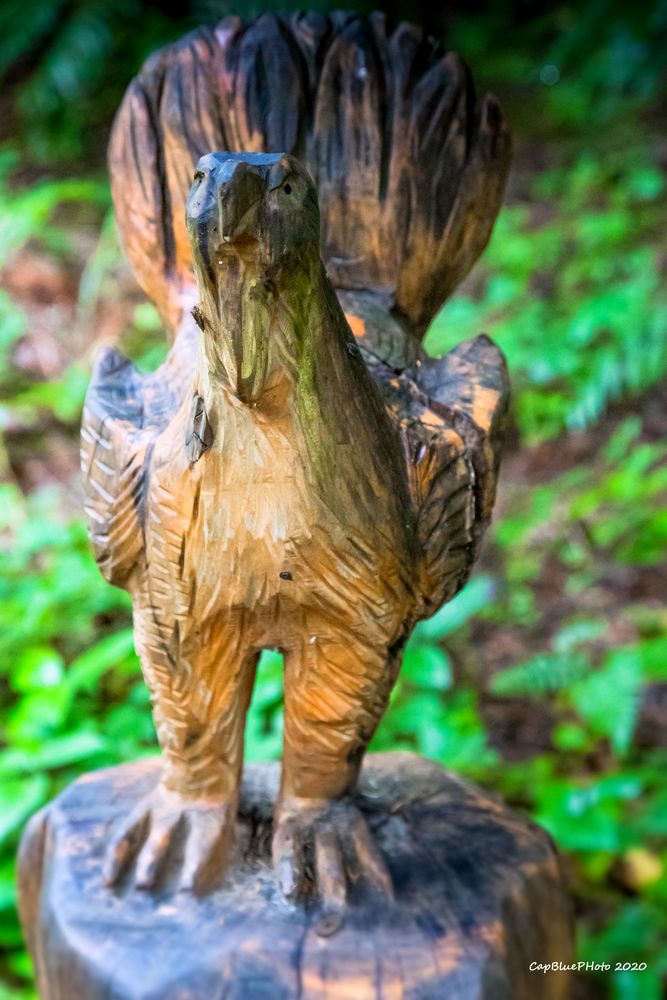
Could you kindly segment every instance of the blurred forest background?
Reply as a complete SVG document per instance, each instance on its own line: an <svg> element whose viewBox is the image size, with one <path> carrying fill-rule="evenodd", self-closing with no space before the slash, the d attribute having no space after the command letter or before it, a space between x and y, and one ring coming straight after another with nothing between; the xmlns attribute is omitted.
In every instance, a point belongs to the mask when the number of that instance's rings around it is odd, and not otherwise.
<svg viewBox="0 0 667 1000"><path fill-rule="evenodd" d="M483 330L495 337L507 354L514 384L514 416L495 521L480 566L461 596L413 635L393 702L375 741L375 749L413 748L499 792L550 830L563 852L579 918L580 959L612 963L611 973L578 976L577 997L659 1000L667 980L667 293L667 2L608 0L532 4L525 0L436 6L415 0L383 4L390 16L420 20L469 62L481 90L495 90L515 131L516 153L506 203L484 258L432 326L426 343L433 354ZM269 6L190 1L157 5L144 0L31 0L30 5L4 1L0 13L0 708L0 1000L24 1000L35 995L15 913L14 854L26 818L80 772L156 752L148 698L133 650L128 598L102 582L87 547L78 479L78 425L91 357L100 338L116 340L146 368L159 363L164 351L157 314L137 290L116 242L104 158L109 125L127 83L151 49L233 10L246 16ZM281 736L281 664L278 654L265 654L246 732L249 757L278 756ZM612 971L615 963L647 963L643 972Z"/></svg>

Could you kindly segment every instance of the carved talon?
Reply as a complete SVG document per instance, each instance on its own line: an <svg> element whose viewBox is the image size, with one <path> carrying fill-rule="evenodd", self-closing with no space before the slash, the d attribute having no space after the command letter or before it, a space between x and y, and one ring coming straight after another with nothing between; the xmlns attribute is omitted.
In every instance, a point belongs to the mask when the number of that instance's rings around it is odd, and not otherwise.
<svg viewBox="0 0 667 1000"><path fill-rule="evenodd" d="M136 863L134 881L137 889L152 890L156 888L174 855L182 852L178 889L198 892L212 887L224 871L231 843L236 811L232 803L222 799L189 800L160 785L141 801L133 813L123 819L113 834L103 866L103 876L107 885L112 886L118 883Z"/></svg>
<svg viewBox="0 0 667 1000"><path fill-rule="evenodd" d="M316 928L323 936L335 932L342 921L342 915L347 906L350 884L360 878L393 901L394 890L388 869L363 816L352 803L343 801L318 803L291 800L280 804L277 809L273 842L273 861L281 892L290 901L300 900L314 892L322 907L323 915Z"/></svg>

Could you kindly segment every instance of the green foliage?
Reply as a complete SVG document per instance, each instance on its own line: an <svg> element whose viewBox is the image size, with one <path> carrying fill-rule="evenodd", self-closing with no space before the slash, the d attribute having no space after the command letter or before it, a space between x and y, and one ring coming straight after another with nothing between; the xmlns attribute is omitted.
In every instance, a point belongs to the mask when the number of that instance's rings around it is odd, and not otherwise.
<svg viewBox="0 0 667 1000"><path fill-rule="evenodd" d="M480 778L496 760L496 754L488 747L483 724L479 715L476 694L470 690L454 690L453 664L441 644L447 637L465 627L470 618L490 601L492 590L491 579L481 576L472 580L468 587L431 619L417 626L405 649L401 671L392 695L390 706L373 743L372 749L384 750L397 748L416 751L441 761L449 767Z"/></svg>
<svg viewBox="0 0 667 1000"><path fill-rule="evenodd" d="M3 710L0 726L0 775L0 947L15 948L21 940L16 918L13 859L19 833L26 819L82 770L115 763L153 752L155 743L147 692L138 682L138 664L133 650L129 603L124 594L104 584L91 557L84 527L79 519L63 524L56 507L54 492L42 491L25 499L14 486L0 487L0 694Z"/></svg>
<svg viewBox="0 0 667 1000"><path fill-rule="evenodd" d="M621 973L612 978L612 995L622 998L657 996L667 967L659 942L665 935L664 901L667 890L667 800L662 789L667 752L641 749L636 740L640 709L651 697L651 685L667 675L667 617L640 604L623 603L610 617L601 594L607 583L643 566L664 565L667 546L662 520L666 494L664 446L639 441L641 422L633 416L620 423L591 468L576 468L521 499L497 530L496 540L502 554L501 574L508 584L485 614L503 627L541 630L542 653L493 674L489 687L494 698L521 697L548 705L551 716L551 751L524 762L504 765L492 779L508 798L522 804L547 828L574 863L574 886L579 895L599 911L595 923L581 925L580 956L589 961L647 961L650 972L639 981ZM535 594L544 586L545 567L564 581L561 618L546 636ZM613 632L633 633L632 641L618 644ZM630 898L616 894L620 880ZM626 936L636 920L639 933Z"/></svg>
<svg viewBox="0 0 667 1000"><path fill-rule="evenodd" d="M648 0L632 6L621 0L589 0L584 4L562 0L530 9L518 0L509 0L484 6L475 17L455 19L448 42L464 55L476 69L479 83L497 89L506 87L519 133L541 139L585 134L592 140L596 128L602 130L607 141L610 131L629 121L664 93L666 79L663 55L667 31L667 14L663 0Z"/></svg>
<svg viewBox="0 0 667 1000"><path fill-rule="evenodd" d="M106 128L122 96L124 86L150 50L192 26L186 18L171 18L159 10L159 6L132 0L33 0L28 17L20 0L5 0L0 8L0 79L6 80L22 66L23 79L12 106L18 132L36 162L70 161L92 149L101 163Z"/></svg>
<svg viewBox="0 0 667 1000"><path fill-rule="evenodd" d="M55 210L66 204L80 202L89 214L91 207L110 203L107 182L88 179L45 180L28 187L17 190L8 184L9 173L18 165L19 153L13 148L8 147L0 151L0 267L5 264L13 252L36 238L46 247L61 255L66 255L71 249L68 228L54 221Z"/></svg>
<svg viewBox="0 0 667 1000"><path fill-rule="evenodd" d="M477 293L458 292L430 327L427 348L437 354L481 330L489 330L506 353L517 392L516 418L528 444L594 423L615 400L645 390L667 373L667 291L662 275L662 249L655 239L667 205L664 179L652 151L634 148L607 153L604 158L588 153L534 178L525 202L508 206L501 214L477 277Z"/></svg>

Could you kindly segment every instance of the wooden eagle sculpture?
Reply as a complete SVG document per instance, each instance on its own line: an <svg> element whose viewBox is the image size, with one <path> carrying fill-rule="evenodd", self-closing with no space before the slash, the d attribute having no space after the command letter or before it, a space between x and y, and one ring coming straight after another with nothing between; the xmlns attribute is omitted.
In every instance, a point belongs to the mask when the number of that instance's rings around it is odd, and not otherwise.
<svg viewBox="0 0 667 1000"><path fill-rule="evenodd" d="M344 907L351 872L390 894L386 866L352 797L364 751L381 719L400 666L402 648L414 625L457 594L470 573L492 511L509 386L503 356L485 335L461 344L442 359L428 358L419 342L431 318L481 254L499 209L510 158L510 137L494 97L477 102L467 68L414 26L387 29L384 17L340 13L225 20L153 55L130 86L113 127L109 158L117 221L137 278L162 314L173 343L160 369L144 375L114 349L105 349L94 368L82 424L82 461L90 539L103 575L132 594L136 644L151 695L164 766L162 782L118 828L105 861L109 884L131 871L137 887L155 888L168 858L178 854L181 888L210 888L225 870L236 817L246 715L260 651L275 647L285 654L285 722L281 789L273 824L273 857L279 885L288 899L314 895L330 907Z"/></svg>

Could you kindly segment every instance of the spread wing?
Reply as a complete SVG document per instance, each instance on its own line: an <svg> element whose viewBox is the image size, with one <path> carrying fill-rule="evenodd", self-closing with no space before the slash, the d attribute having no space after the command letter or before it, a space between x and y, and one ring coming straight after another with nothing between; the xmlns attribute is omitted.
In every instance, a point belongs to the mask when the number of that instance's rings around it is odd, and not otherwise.
<svg viewBox="0 0 667 1000"><path fill-rule="evenodd" d="M404 369L393 369L377 357L366 359L400 428L404 444L409 483L418 523L418 580L425 618L454 596L468 578L492 512L499 466L502 433L509 401L509 384L504 356L488 337L482 336L462 343L440 360L423 357Z"/></svg>
<svg viewBox="0 0 667 1000"><path fill-rule="evenodd" d="M187 350L193 335L185 330L178 337L167 360L155 373L141 374L128 359L114 348L105 348L96 360L85 402L81 434L81 465L89 533L96 560L106 580L125 588L144 551L144 524L148 471L154 441L177 412L187 390L189 367L188 359L194 356L194 350Z"/></svg>

